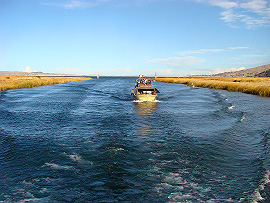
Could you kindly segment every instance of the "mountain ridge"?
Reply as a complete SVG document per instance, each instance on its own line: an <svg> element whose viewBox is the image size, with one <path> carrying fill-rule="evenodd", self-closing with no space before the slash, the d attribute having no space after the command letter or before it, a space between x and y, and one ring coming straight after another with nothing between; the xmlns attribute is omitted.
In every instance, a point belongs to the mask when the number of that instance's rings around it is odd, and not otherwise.
<svg viewBox="0 0 270 203"><path fill-rule="evenodd" d="M269 77L270 69L270 64L265 64L267 65L258 66L254 68L246 69L240 71L226 72L212 75L212 76L219 77Z"/></svg>

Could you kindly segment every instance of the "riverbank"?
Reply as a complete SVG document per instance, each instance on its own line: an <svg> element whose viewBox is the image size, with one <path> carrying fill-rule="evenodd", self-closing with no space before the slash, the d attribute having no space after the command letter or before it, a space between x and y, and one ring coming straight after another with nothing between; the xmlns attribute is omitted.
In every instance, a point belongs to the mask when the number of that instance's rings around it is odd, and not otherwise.
<svg viewBox="0 0 270 203"><path fill-rule="evenodd" d="M89 80L92 78L86 77L49 77L37 76L33 77L27 76L0 76L0 91L2 91L12 89L29 88L43 86L48 85L52 85L62 83L73 82L78 81Z"/></svg>
<svg viewBox="0 0 270 203"><path fill-rule="evenodd" d="M242 92L244 93L257 95L266 97L270 97L270 78L259 78L243 77L245 78L240 77L234 78L236 77L209 77L205 78L157 78L154 80L161 82L172 83L185 84L189 86L195 85L193 86L197 87L210 88L228 90L228 91L237 92Z"/></svg>

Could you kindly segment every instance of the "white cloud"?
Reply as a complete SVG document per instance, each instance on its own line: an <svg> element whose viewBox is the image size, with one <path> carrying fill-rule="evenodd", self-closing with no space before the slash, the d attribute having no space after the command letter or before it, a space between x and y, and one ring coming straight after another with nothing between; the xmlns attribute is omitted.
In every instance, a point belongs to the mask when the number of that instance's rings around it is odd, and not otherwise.
<svg viewBox="0 0 270 203"><path fill-rule="evenodd" d="M187 56L185 57L172 57L164 58L152 59L147 62L158 63L165 64L174 66L189 65L204 63L206 61L203 59L191 56Z"/></svg>
<svg viewBox="0 0 270 203"><path fill-rule="evenodd" d="M119 68L104 69L102 69L106 72L111 73L115 75L123 75L127 74L131 72L131 68L129 67L121 67Z"/></svg>
<svg viewBox="0 0 270 203"><path fill-rule="evenodd" d="M260 13L265 11L265 8L267 8L267 4L268 4L270 3L266 0L250 0L252 1L248 1L240 4L240 7L248 10L254 12Z"/></svg>
<svg viewBox="0 0 270 203"><path fill-rule="evenodd" d="M246 55L243 57L249 57L247 58L252 57L270 57L270 54L263 54L259 55Z"/></svg>
<svg viewBox="0 0 270 203"><path fill-rule="evenodd" d="M225 52L231 50L247 49L250 47L229 47L226 49L208 49L192 50L185 51L175 52L179 55L186 55L199 54L214 53Z"/></svg>
<svg viewBox="0 0 270 203"><path fill-rule="evenodd" d="M209 52L221 52L226 50L222 49L199 49L201 50L186 51L177 52L177 54L182 55L197 54L203 54Z"/></svg>
<svg viewBox="0 0 270 203"><path fill-rule="evenodd" d="M233 8L238 6L239 5L235 2L226 0L209 0L209 4L216 6L218 6L222 8L227 9Z"/></svg>
<svg viewBox="0 0 270 203"><path fill-rule="evenodd" d="M47 5L61 7L66 9L70 9L87 8L94 7L107 3L113 2L115 5L116 6L123 7L138 6L142 6L146 4L153 3L159 1L168 1L166 0L115 0L117 1L109 0L63 0L60 2L61 0L57 0L52 3L40 3L43 5Z"/></svg>
<svg viewBox="0 0 270 203"><path fill-rule="evenodd" d="M173 70L175 69L154 69L147 71L153 73L154 72L158 74L156 75L164 75L162 74L166 75L169 74L173 74Z"/></svg>
<svg viewBox="0 0 270 203"><path fill-rule="evenodd" d="M118 1L118 5L119 7L123 7L138 6L142 6L146 4L153 3L159 1L163 1L161 0L122 0Z"/></svg>
<svg viewBox="0 0 270 203"><path fill-rule="evenodd" d="M249 49L249 47L228 47L228 49L232 50L245 49Z"/></svg>
<svg viewBox="0 0 270 203"><path fill-rule="evenodd" d="M86 0L68 0L63 3L41 3L44 5L56 6L61 7L66 9L70 9L85 8L94 7L99 5L103 3L109 1L107 0L90 0L92 1Z"/></svg>
<svg viewBox="0 0 270 203"><path fill-rule="evenodd" d="M213 69L213 71L216 75L218 73L231 72L245 70L245 67L239 67L241 68L236 68L222 69Z"/></svg>
<svg viewBox="0 0 270 203"><path fill-rule="evenodd" d="M216 6L221 8L224 10L219 14L221 14L221 18L220 19L227 23L230 27L237 27L238 25L237 23L241 22L245 24L247 28L253 28L261 26L270 26L270 4L269 0L247 0L243 1L221 0L193 0L193 1L201 3L206 3L212 6Z"/></svg>
<svg viewBox="0 0 270 203"><path fill-rule="evenodd" d="M146 62L164 64L172 66L188 66L197 64L201 64L207 61L205 59L196 57L191 55L197 54L216 53L232 51L236 50L249 49L249 47L241 46L237 46L233 47L229 47L225 49L207 49L191 50L176 52L179 55L183 57L173 57L163 58L151 59ZM172 70L170 69L165 69L165 71ZM187 56L182 56L184 55L189 55Z"/></svg>
<svg viewBox="0 0 270 203"><path fill-rule="evenodd" d="M226 10L222 12L221 11L221 16L223 17L219 18L223 20L227 23L232 23L240 20L246 17L244 16L246 15L238 14L240 13L235 13L235 11L231 9L227 10Z"/></svg>
<svg viewBox="0 0 270 203"><path fill-rule="evenodd" d="M74 68L55 68L62 73L74 74L81 75L97 75L98 73L101 75L121 75L130 74L131 70L131 68L129 67L121 67L117 68L106 68L92 69Z"/></svg>
<svg viewBox="0 0 270 203"><path fill-rule="evenodd" d="M269 62L270 53L265 53L263 54L251 54L239 55L231 58L232 60L236 60L241 61L239 60L243 61L242 60L246 61L247 59L256 58L258 59L251 59L254 60L262 60L259 58L264 58L266 59L266 63L267 65ZM241 62L241 64L242 64L246 62ZM265 63L265 62L260 63L263 64Z"/></svg>
<svg viewBox="0 0 270 203"><path fill-rule="evenodd" d="M29 66L26 66L25 71L27 72L31 72L31 70Z"/></svg>
<svg viewBox="0 0 270 203"><path fill-rule="evenodd" d="M62 73L71 74L86 75L97 74L98 72L97 73L95 69L90 69L74 68L57 68L54 70L56 70Z"/></svg>
<svg viewBox="0 0 270 203"><path fill-rule="evenodd" d="M220 12L221 17L220 19L227 23L231 27L238 27L238 23L244 23L248 28L252 28L260 26L270 26L270 5L269 0L247 0L243 1L223 0L189 0L195 2L208 4L209 5L218 7L222 9L221 14ZM118 1L107 0L57 0L52 3L47 0L43 0L48 2L42 3L44 5L56 6L68 9L88 8L101 5L105 3L109 3L113 2L117 6L125 7L134 6L142 6L146 4L153 3L158 1L162 1L169 2L174 0L116 0Z"/></svg>

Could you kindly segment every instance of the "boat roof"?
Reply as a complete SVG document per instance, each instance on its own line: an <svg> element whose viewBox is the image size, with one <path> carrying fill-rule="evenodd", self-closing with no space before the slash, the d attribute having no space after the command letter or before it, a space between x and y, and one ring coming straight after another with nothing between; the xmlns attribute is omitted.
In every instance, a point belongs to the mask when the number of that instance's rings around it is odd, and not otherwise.
<svg viewBox="0 0 270 203"><path fill-rule="evenodd" d="M138 87L138 89L143 90L153 90L157 88L152 87Z"/></svg>
<svg viewBox="0 0 270 203"><path fill-rule="evenodd" d="M139 84L138 87L141 88L153 88L151 84Z"/></svg>

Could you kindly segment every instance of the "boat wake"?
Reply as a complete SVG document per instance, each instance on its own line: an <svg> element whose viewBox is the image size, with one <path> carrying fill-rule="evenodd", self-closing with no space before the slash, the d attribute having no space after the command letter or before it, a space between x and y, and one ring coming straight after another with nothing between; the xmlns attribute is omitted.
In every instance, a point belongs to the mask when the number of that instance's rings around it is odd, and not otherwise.
<svg viewBox="0 0 270 203"><path fill-rule="evenodd" d="M148 101L134 100L131 102L136 103L157 103L162 102L164 101L158 100Z"/></svg>
<svg viewBox="0 0 270 203"><path fill-rule="evenodd" d="M196 90L182 85L166 83L155 83L155 86L163 93L151 101L141 101L129 95L134 81L134 77L103 77L98 80L94 80L30 89L23 89L0 93L0 174L0 202L195 202L247 202L270 203L270 107L269 98L233 92L202 88Z"/></svg>

